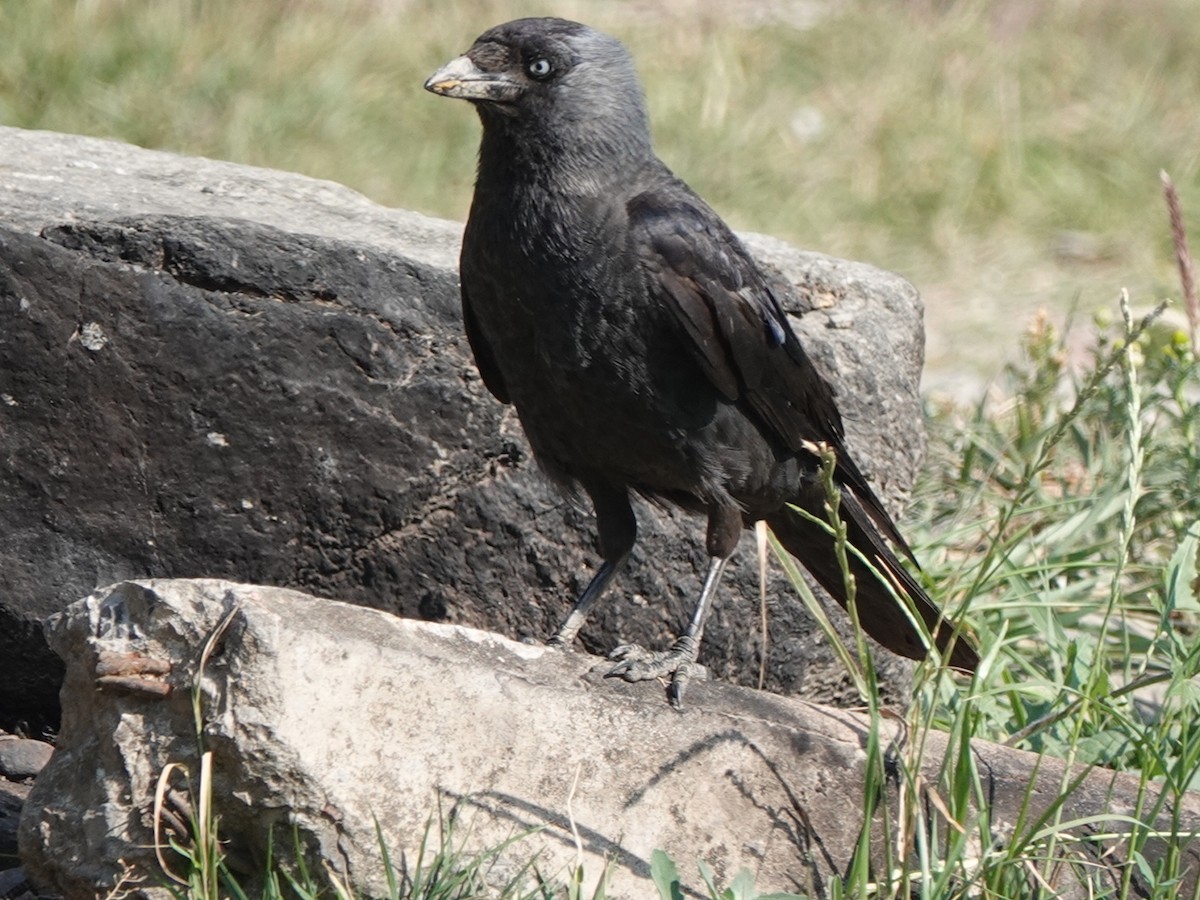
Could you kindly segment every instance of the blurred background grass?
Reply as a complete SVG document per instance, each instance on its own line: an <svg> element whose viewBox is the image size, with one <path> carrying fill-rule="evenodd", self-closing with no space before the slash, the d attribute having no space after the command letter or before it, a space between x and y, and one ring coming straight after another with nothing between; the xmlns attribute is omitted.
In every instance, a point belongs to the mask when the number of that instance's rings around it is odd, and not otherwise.
<svg viewBox="0 0 1200 900"><path fill-rule="evenodd" d="M968 396L1018 351L1016 336L1039 306L1058 316L1112 305L1124 285L1141 306L1177 291L1157 172L1165 168L1200 212L1200 20L1194 0L958 0L662 0L485 0L473 3L379 0L0 0L0 124L113 137L145 146L298 171L342 182L380 202L459 220L466 214L479 128L469 108L424 93L423 78L490 25L519 15L554 14L580 19L617 35L631 46L645 81L660 155L739 228L773 233L800 246L871 262L900 272L918 284L928 304L929 386Z"/></svg>

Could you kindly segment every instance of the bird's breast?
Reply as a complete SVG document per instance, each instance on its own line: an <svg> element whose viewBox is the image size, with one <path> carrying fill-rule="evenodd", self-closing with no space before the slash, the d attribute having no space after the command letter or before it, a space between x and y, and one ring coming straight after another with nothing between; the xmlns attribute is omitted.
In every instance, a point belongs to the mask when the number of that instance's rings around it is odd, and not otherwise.
<svg viewBox="0 0 1200 900"><path fill-rule="evenodd" d="M510 366L535 365L580 372L601 363L603 345L616 339L627 352L638 354L634 332L650 325L656 311L648 307L643 273L636 259L621 239L623 225L605 203L535 193L508 198L506 202L476 204L464 236L463 279L469 294L480 299L474 308L500 356L511 356Z"/></svg>
<svg viewBox="0 0 1200 900"><path fill-rule="evenodd" d="M699 367L669 309L658 301L638 256L628 245L628 225L605 204L563 204L552 222L541 221L552 212L546 205L519 203L482 205L476 200L464 240L462 275L473 313L536 455L552 470L577 479L589 469L616 476L645 491L706 496L721 479L717 464L695 459L696 447L713 443L696 437L710 432L717 446L733 445L720 436L728 405Z"/></svg>

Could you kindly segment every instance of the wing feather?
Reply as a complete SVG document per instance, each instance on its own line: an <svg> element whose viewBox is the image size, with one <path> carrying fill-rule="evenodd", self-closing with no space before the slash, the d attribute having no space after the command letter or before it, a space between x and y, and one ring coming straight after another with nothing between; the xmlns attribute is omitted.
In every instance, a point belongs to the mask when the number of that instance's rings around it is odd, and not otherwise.
<svg viewBox="0 0 1200 900"><path fill-rule="evenodd" d="M811 444L825 443L836 451L839 476L887 537L911 559L911 551L846 448L843 423L832 390L801 345L769 284L741 242L713 211L679 181L639 194L627 204L630 233L658 300L672 311L702 371L727 401L743 401L788 450L798 454L811 453Z"/></svg>

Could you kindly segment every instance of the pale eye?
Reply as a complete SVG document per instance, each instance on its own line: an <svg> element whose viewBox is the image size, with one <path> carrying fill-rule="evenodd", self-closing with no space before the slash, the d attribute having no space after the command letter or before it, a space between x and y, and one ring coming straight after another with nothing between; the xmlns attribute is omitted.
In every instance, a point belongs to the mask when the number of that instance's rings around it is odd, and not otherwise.
<svg viewBox="0 0 1200 900"><path fill-rule="evenodd" d="M549 77L553 70L552 65L548 59L544 58L536 58L529 61L526 65L526 71L532 77L539 80Z"/></svg>

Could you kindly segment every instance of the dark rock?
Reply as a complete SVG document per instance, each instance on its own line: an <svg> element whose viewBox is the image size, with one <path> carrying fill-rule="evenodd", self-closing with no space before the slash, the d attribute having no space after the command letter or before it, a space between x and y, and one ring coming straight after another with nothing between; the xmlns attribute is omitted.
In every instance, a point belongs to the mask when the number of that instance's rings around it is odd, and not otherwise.
<svg viewBox="0 0 1200 900"><path fill-rule="evenodd" d="M46 742L28 739L13 738L11 739L0 739L0 775L11 780L19 780L35 776L49 760L53 752L53 747Z"/></svg>
<svg viewBox="0 0 1200 900"><path fill-rule="evenodd" d="M19 893L25 893L28 889L28 882L23 868L17 867L12 869L0 870L0 898L16 898Z"/></svg>
<svg viewBox="0 0 1200 900"><path fill-rule="evenodd" d="M0 870L17 865L17 829L23 805L31 790L31 786L0 779Z"/></svg>
<svg viewBox="0 0 1200 900"><path fill-rule="evenodd" d="M380 207L337 185L277 172L158 153L104 141L0 128L0 357L0 506L9 512L0 560L0 728L23 720L34 732L56 723L61 665L46 648L40 620L100 585L141 576L213 576L288 586L405 615L470 624L540 641L554 629L597 563L590 514L552 492L533 465L514 415L483 390L461 333L455 267L459 226ZM836 371L852 447L893 502L909 487L923 448L917 385L921 361L920 300L906 281L871 268L755 240L754 245L796 289L791 306L817 360ZM684 624L703 571L703 522L643 505L642 538L625 579L581 636L587 649L608 650L620 639L659 645ZM767 687L825 701L856 701L839 665L782 579L770 584L770 639L764 669ZM720 677L756 684L762 649L755 556L747 539L707 630L702 660ZM881 653L882 677L904 698L907 664Z"/></svg>

